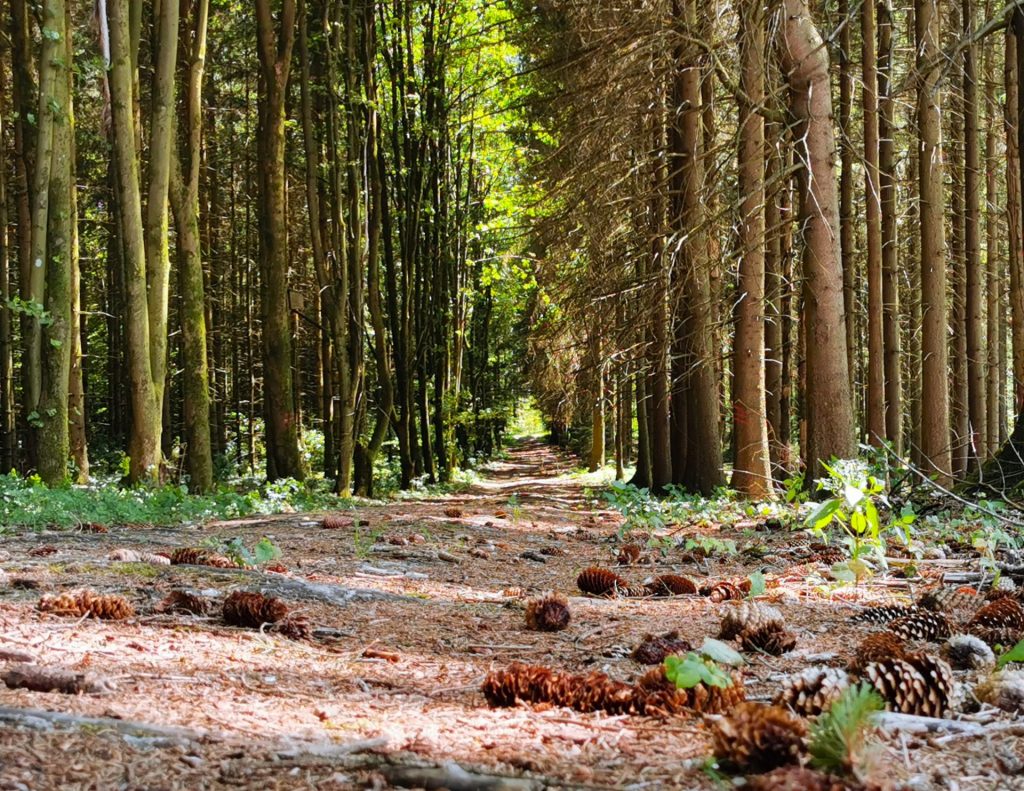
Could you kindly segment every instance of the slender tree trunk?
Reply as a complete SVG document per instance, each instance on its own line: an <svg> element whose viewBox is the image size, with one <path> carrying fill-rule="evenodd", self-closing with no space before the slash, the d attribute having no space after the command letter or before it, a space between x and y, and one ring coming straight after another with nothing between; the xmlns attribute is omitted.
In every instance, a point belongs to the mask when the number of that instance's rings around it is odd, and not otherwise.
<svg viewBox="0 0 1024 791"><path fill-rule="evenodd" d="M0 474L5 474L14 468L16 439L15 434L13 344L10 309L0 309ZM0 169L0 300L4 306L10 305L11 285L10 255L8 229L7 149L3 118L0 117ZM0 102L7 102L7 84L2 68L0 68Z"/></svg>
<svg viewBox="0 0 1024 791"><path fill-rule="evenodd" d="M820 463L833 457L848 458L855 454L853 410L851 402L843 314L843 271L839 248L839 221L834 168L835 152L827 52L804 0L785 0L782 58L790 89L790 108L798 124L794 136L801 144L799 154L803 159L800 180L800 220L804 241L803 325L805 329L807 442L803 450L809 484L823 473Z"/></svg>
<svg viewBox="0 0 1024 791"><path fill-rule="evenodd" d="M918 76L917 97L917 116L919 140L920 226L922 337L921 451L926 465L943 481L948 481L952 468L949 438L949 373L947 343L946 270L942 161L940 76L941 70L940 14L941 0L915 0L915 27Z"/></svg>
<svg viewBox="0 0 1024 791"><path fill-rule="evenodd" d="M1012 341L1012 360L1014 391L1014 411L1019 414L1024 407L1024 240L1022 236L1022 212L1020 143L1021 111L1019 92L1019 27L1024 25L1024 15L1017 11L1014 16L1014 30L1007 33L1005 40L1004 84L1006 95L1006 167L1009 287Z"/></svg>
<svg viewBox="0 0 1024 791"><path fill-rule="evenodd" d="M997 143L998 113L995 96L996 78L994 48L991 41L984 45L983 67L985 122L985 185L986 201L985 222L986 250L986 336L988 341L986 359L986 420L988 457L996 452L1000 443L1000 426L1005 420L1001 408L1002 393L1000 371L1004 359L1004 313L1001 302L1002 274L999 253L999 210L1000 198L997 181L998 166ZM990 16L992 3L986 4L986 17Z"/></svg>
<svg viewBox="0 0 1024 791"><path fill-rule="evenodd" d="M879 185L881 220L881 260L882 278L885 420L886 436L898 455L902 453L903 441L902 355L899 289L899 252L897 232L897 197L895 167L895 136L894 104L891 85L893 56L892 17L891 0L881 0L878 4L878 63Z"/></svg>
<svg viewBox="0 0 1024 791"><path fill-rule="evenodd" d="M739 38L742 98L740 103L738 156L740 205L739 234L740 254L737 306L737 320L733 349L734 382L733 405L736 454L731 485L738 491L754 500L766 499L772 491L769 463L765 374L765 304L764 123L759 108L764 99L764 81L765 17L761 0L749 0L740 9L740 31Z"/></svg>
<svg viewBox="0 0 1024 791"><path fill-rule="evenodd" d="M70 274L69 293L70 297L69 364L68 426L71 457L75 468L75 483L88 484L90 476L90 468L88 452L86 398L84 382L84 353L82 311L83 291L81 275L78 224L79 216L76 183L76 168L77 154L73 124L69 147L70 186L69 195L71 216L70 221L71 242L70 251ZM74 118L73 77L69 71L67 78L69 82L68 93L70 99L68 104L70 117ZM69 59L74 55L69 43ZM69 17L68 30L73 29Z"/></svg>
<svg viewBox="0 0 1024 791"><path fill-rule="evenodd" d="M874 0L867 0L861 7L864 151L864 163L867 251L866 269L868 290L867 313L868 335L868 362L866 419L868 442L878 445L887 439L885 412L885 369L883 331L884 315L881 212L881 194L879 170L880 157L876 33Z"/></svg>
<svg viewBox="0 0 1024 791"><path fill-rule="evenodd" d="M854 164L854 150L851 142L853 93L852 38L853 25L850 16L849 0L838 0L838 17L842 22L839 34L839 114L838 119L840 138L838 145L840 157L839 206L839 246L842 264L845 343L849 374L849 386L851 394L856 401L856 364L859 347L857 336L857 261L855 253Z"/></svg>
<svg viewBox="0 0 1024 791"><path fill-rule="evenodd" d="M187 89L180 104L180 118L184 128L180 144L175 140L171 158L171 198L178 236L178 278L181 303L184 409L184 423L190 491L202 493L212 490L214 484L210 419L210 387L206 330L206 305L199 220L199 186L201 155L200 146L202 131L202 87L208 16L208 0L194 0L186 7L194 16L193 23L183 25L183 40L191 44L190 50L183 53L183 71L187 77Z"/></svg>
<svg viewBox="0 0 1024 791"><path fill-rule="evenodd" d="M258 146L259 150L260 259L264 413L266 432L267 474L270 479L287 478L304 479L307 472L299 446L299 417L293 389L292 344L288 284L290 262L286 208L285 137L285 108L295 30L295 0L283 0L279 20L275 27L270 0L256 0L257 48L260 64L259 118Z"/></svg>

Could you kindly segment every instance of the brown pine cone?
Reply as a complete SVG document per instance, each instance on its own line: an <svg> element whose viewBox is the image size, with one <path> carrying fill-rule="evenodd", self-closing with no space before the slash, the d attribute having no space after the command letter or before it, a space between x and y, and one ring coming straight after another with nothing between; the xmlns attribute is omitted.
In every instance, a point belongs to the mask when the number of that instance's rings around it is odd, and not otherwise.
<svg viewBox="0 0 1024 791"><path fill-rule="evenodd" d="M328 514L322 519L321 526L324 529L334 530L345 529L353 527L355 522L352 517L340 514Z"/></svg>
<svg viewBox="0 0 1024 791"><path fill-rule="evenodd" d="M701 682L689 689L678 689L675 684L666 677L664 665L653 668L639 678L636 685L638 709L642 713L652 716L668 717L673 715L699 713L712 714L730 710L745 699L745 690L741 673L731 674L732 685L725 687L708 686Z"/></svg>
<svg viewBox="0 0 1024 791"><path fill-rule="evenodd" d="M627 543L621 547L618 553L616 561L618 565L632 565L640 561L643 553L642 547L635 543Z"/></svg>
<svg viewBox="0 0 1024 791"><path fill-rule="evenodd" d="M181 590L172 590L157 606L157 612L178 612L199 615L205 615L209 610L210 603L206 598Z"/></svg>
<svg viewBox="0 0 1024 791"><path fill-rule="evenodd" d="M901 659L892 659L867 665L864 670L864 677L876 690L893 710L903 713L942 718L951 706L955 683L948 663L921 653L907 655Z"/></svg>
<svg viewBox="0 0 1024 791"><path fill-rule="evenodd" d="M662 663L667 656L678 653L685 653L693 649L688 641L679 638L679 631L671 631L659 636L655 636L651 634L645 634L641 641L632 651L631 658L641 664L648 665L657 665Z"/></svg>
<svg viewBox="0 0 1024 791"><path fill-rule="evenodd" d="M970 633L983 641L990 646L1002 646L1006 648L1012 647L1024 637L1024 630L1011 627L998 627L988 628L973 626L970 629Z"/></svg>
<svg viewBox="0 0 1024 791"><path fill-rule="evenodd" d="M526 624L529 629L541 631L559 631L566 628L570 621L570 613L567 598L555 593L550 593L542 597L531 600L527 602L525 614Z"/></svg>
<svg viewBox="0 0 1024 791"><path fill-rule="evenodd" d="M893 620L886 626L886 630L905 640L940 641L947 639L952 634L952 626L949 620L944 614L927 610L920 610L907 616Z"/></svg>
<svg viewBox="0 0 1024 791"><path fill-rule="evenodd" d="M627 586L619 589L619 595L630 598L643 598L649 596L650 594L648 586L641 584L628 584Z"/></svg>
<svg viewBox="0 0 1024 791"><path fill-rule="evenodd" d="M697 593L697 585L690 579L681 575L671 574L656 576L646 587L649 595L656 596L688 595Z"/></svg>
<svg viewBox="0 0 1024 791"><path fill-rule="evenodd" d="M288 638L297 641L308 639L312 633L312 628L308 620L303 616L290 614L275 624L272 630Z"/></svg>
<svg viewBox="0 0 1024 791"><path fill-rule="evenodd" d="M235 591L226 598L223 604L223 617L226 623L236 626L259 629L264 623L275 623L283 619L288 613L288 606L277 598L266 597L259 593L239 591Z"/></svg>
<svg viewBox="0 0 1024 791"><path fill-rule="evenodd" d="M854 781L823 773L806 767L794 766L786 766L777 768L765 774L748 777L745 788L751 791L868 791L868 787Z"/></svg>
<svg viewBox="0 0 1024 791"><path fill-rule="evenodd" d="M804 750L803 740L806 734L806 728L803 722L784 708L753 702L745 702L739 704L727 715L715 721L711 727L713 753L723 764L742 771L761 772L785 765L797 763Z"/></svg>
<svg viewBox="0 0 1024 791"><path fill-rule="evenodd" d="M860 674L868 664L894 659L902 659L906 653L904 642L901 637L890 631L882 631L870 634L859 644L847 668L850 673Z"/></svg>
<svg viewBox="0 0 1024 791"><path fill-rule="evenodd" d="M952 621L961 622L966 619L966 613L973 613L981 603L978 594L971 588L944 586L940 586L922 594L917 601L918 607L947 615Z"/></svg>
<svg viewBox="0 0 1024 791"><path fill-rule="evenodd" d="M798 640L793 633L786 631L781 621L770 621L744 630L739 637L741 645L745 651L761 651L773 656L779 656L793 650Z"/></svg>
<svg viewBox="0 0 1024 791"><path fill-rule="evenodd" d="M919 608L915 606L893 605L885 605L868 607L851 617L850 621L854 623L866 623L883 624L918 613Z"/></svg>
<svg viewBox="0 0 1024 791"><path fill-rule="evenodd" d="M954 669L963 670L986 670L992 668L995 664L996 660L993 652L986 642L977 636L965 634L952 635L942 650L943 655Z"/></svg>
<svg viewBox="0 0 1024 791"><path fill-rule="evenodd" d="M724 640L736 639L743 632L769 622L776 621L782 623L782 615L776 608L757 602L743 600L738 602L728 602L724 608L718 638Z"/></svg>
<svg viewBox="0 0 1024 791"><path fill-rule="evenodd" d="M849 685L851 681L846 671L837 668L823 667L809 667L791 679L773 701L775 705L784 706L803 716L817 715L828 709L831 705Z"/></svg>
<svg viewBox="0 0 1024 791"><path fill-rule="evenodd" d="M222 555L198 548L185 547L176 549L172 554L170 560L171 564L202 565L221 568L237 568L239 564Z"/></svg>
<svg viewBox="0 0 1024 791"><path fill-rule="evenodd" d="M577 577L577 586L582 592L596 596L614 596L620 589L625 590L629 585L627 581L610 570L598 567L588 567Z"/></svg>
<svg viewBox="0 0 1024 791"><path fill-rule="evenodd" d="M133 606L124 597L116 595L100 595L90 589L74 592L67 592L54 596L42 596L37 608L42 612L52 612L61 616L80 617L87 615L94 618L105 620L121 620L131 617L135 614Z"/></svg>
<svg viewBox="0 0 1024 791"><path fill-rule="evenodd" d="M546 667L513 663L507 669L489 672L480 689L491 706L513 706L519 701L530 703L548 703L559 706L565 706L584 712L602 710L617 714L628 713L637 713L636 692L632 685L614 681L601 672L578 675L558 672Z"/></svg>
<svg viewBox="0 0 1024 791"><path fill-rule="evenodd" d="M463 510L457 506L449 506L444 509L444 515L450 518L462 518L464 514Z"/></svg>
<svg viewBox="0 0 1024 791"><path fill-rule="evenodd" d="M720 581L720 582L704 586L699 591L701 595L708 597L714 602L718 603L730 600L742 600L744 597L744 593L740 586L730 581Z"/></svg>
<svg viewBox="0 0 1024 791"><path fill-rule="evenodd" d="M1020 630L1024 629L1024 608L1015 598L999 598L980 608L968 622L968 630L975 634L976 630L991 629L1009 629Z"/></svg>

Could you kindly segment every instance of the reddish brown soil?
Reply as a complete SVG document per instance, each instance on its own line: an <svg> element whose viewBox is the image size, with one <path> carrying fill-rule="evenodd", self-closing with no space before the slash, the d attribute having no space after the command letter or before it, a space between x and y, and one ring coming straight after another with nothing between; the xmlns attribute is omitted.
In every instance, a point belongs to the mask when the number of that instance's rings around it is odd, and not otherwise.
<svg viewBox="0 0 1024 791"><path fill-rule="evenodd" d="M547 708L490 709L477 689L487 671L520 660L576 672L598 669L630 682L645 670L628 656L644 633L677 630L694 645L717 634L721 605L696 595L661 599L592 599L579 596L574 579L588 564L614 565L621 517L604 509L569 472L571 461L538 443L524 443L464 494L357 505L351 513L366 526L325 531L317 514L209 524L201 528L113 528L106 534L58 532L5 537L3 568L11 578L0 591L0 650L27 653L41 665L90 671L116 681L117 691L103 696L74 696L0 688L0 707L42 710L190 729L161 739L127 736L100 723L55 728L39 721L0 724L0 789L271 789L388 787L387 761L439 766L449 760L484 774L537 779L536 787L641 788L713 788L701 765L709 750L705 723L698 717L664 720ZM632 581L670 571L704 579L740 579L760 568L772 583L767 595L799 637L796 650L780 658L753 655L744 670L749 698L769 700L785 676L811 664L845 665L852 648L872 627L848 622L863 601L909 599L919 587L898 579L845 589L826 582L824 565L800 563L810 539L800 533L764 530L748 519L730 526L689 525L672 528L674 537L700 533L735 539L740 553L698 562L674 548L619 572ZM883 735L876 758L876 779L898 783L913 777L915 788L1021 788L1019 738L1004 730L989 738ZM393 599L330 604L287 589L282 597L321 631L305 642L223 625L217 608L207 617L159 614L154 606L175 586L218 597L232 590L275 590L290 579L395 594ZM250 544L266 533L282 551L283 574L111 562L106 556L117 547L161 552L198 544L208 536L241 537ZM83 587L124 595L134 603L137 617L121 622L67 619L35 610L40 594ZM571 625L558 634L528 631L523 618L524 598L549 589L570 596ZM58 549L43 558L30 553L44 544Z"/></svg>

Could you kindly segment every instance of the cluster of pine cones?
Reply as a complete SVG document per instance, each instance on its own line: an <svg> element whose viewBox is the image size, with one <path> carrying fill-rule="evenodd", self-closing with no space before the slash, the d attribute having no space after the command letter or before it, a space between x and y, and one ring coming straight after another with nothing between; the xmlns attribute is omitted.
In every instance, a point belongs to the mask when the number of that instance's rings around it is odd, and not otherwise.
<svg viewBox="0 0 1024 791"><path fill-rule="evenodd" d="M577 579L577 587L584 593L595 596L606 597L616 596L633 597L688 595L701 594L716 602L742 599L751 587L748 579L740 582L721 581L699 586L691 579L682 575L670 574L656 576L649 583L633 584L613 571L593 565L583 570Z"/></svg>
<svg viewBox="0 0 1024 791"><path fill-rule="evenodd" d="M606 674L595 671L584 675L560 672L544 666L514 663L505 669L489 672L481 688L489 704L498 707L514 706L517 702L540 703L569 707L582 712L603 711L613 714L632 714L662 716L691 713L714 713L729 709L744 699L743 679L737 674L732 677L732 685L725 687L706 686L702 683L690 689L679 689L667 678L663 667L654 668L633 684L611 680Z"/></svg>

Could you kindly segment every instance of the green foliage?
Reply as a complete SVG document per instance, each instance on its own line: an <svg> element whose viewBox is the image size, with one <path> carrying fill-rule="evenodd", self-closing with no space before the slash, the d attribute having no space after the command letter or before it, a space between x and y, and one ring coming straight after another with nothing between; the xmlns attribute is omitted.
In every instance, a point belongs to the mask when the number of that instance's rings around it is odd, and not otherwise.
<svg viewBox="0 0 1024 791"><path fill-rule="evenodd" d="M718 639L706 637L699 651L700 654L716 662L732 666L739 666L745 664L746 661L742 655L726 643Z"/></svg>
<svg viewBox="0 0 1024 791"><path fill-rule="evenodd" d="M747 576L751 584L747 597L752 599L757 597L763 595L766 589L766 581L765 576L761 571L757 571Z"/></svg>
<svg viewBox="0 0 1024 791"><path fill-rule="evenodd" d="M784 480L785 498L786 503L799 505L807 501L809 494L805 487L805 475L802 471L789 477Z"/></svg>
<svg viewBox="0 0 1024 791"><path fill-rule="evenodd" d="M721 539L710 536L696 536L685 539L683 550L690 551L698 549L709 555L722 555L731 556L737 554L737 549L735 541L731 539Z"/></svg>
<svg viewBox="0 0 1024 791"><path fill-rule="evenodd" d="M663 528L666 524L666 508L662 501L651 495L650 490L646 488L639 488L626 482L617 480L612 482L608 489L602 492L602 497L609 506L623 515L625 520L620 529L620 537L639 529L652 530Z"/></svg>
<svg viewBox="0 0 1024 791"><path fill-rule="evenodd" d="M1022 640L1007 651L999 656L997 660L997 666L1000 670L1007 664L1013 662L1024 662L1024 640Z"/></svg>
<svg viewBox="0 0 1024 791"><path fill-rule="evenodd" d="M303 483L287 480L268 485L262 493L258 487L243 493L227 487L205 496L190 495L184 486L168 485L157 489L123 488L108 480L87 486L45 487L37 477L23 478L13 473L0 478L0 525L35 529L76 527L87 522L110 525L155 524L201 524L214 520L235 518L253 515L320 510L335 510L349 507L350 503L326 491L322 482Z"/></svg>
<svg viewBox="0 0 1024 791"><path fill-rule="evenodd" d="M203 541L202 545L222 554L240 566L258 567L267 565L281 557L281 551L268 536L263 536L251 547L247 546L242 537L235 537L225 541L219 538L210 538Z"/></svg>
<svg viewBox="0 0 1024 791"><path fill-rule="evenodd" d="M685 657L670 655L664 661L665 675L677 688L684 689L692 688L701 683L710 686L725 688L732 685L732 680L728 673L724 671L711 659L703 657L696 653L690 651Z"/></svg>
<svg viewBox="0 0 1024 791"><path fill-rule="evenodd" d="M857 684L849 687L843 691L827 712L823 713L810 727L809 751L812 765L828 771L850 772L855 770L864 760L874 712L884 710L884 702L869 684Z"/></svg>
<svg viewBox="0 0 1024 791"><path fill-rule="evenodd" d="M853 582L871 576L877 567L885 564L884 554L885 546L878 504L888 505L883 482L869 472L867 464L860 459L834 461L831 465L822 463L830 477L817 480L817 490L830 492L833 496L823 501L807 515L803 523L819 536L825 537L828 528L836 524L841 528L849 556L848 560L833 567L833 575L839 580ZM915 519L912 507L907 505L888 527L903 534L905 540L909 541L909 530Z"/></svg>

